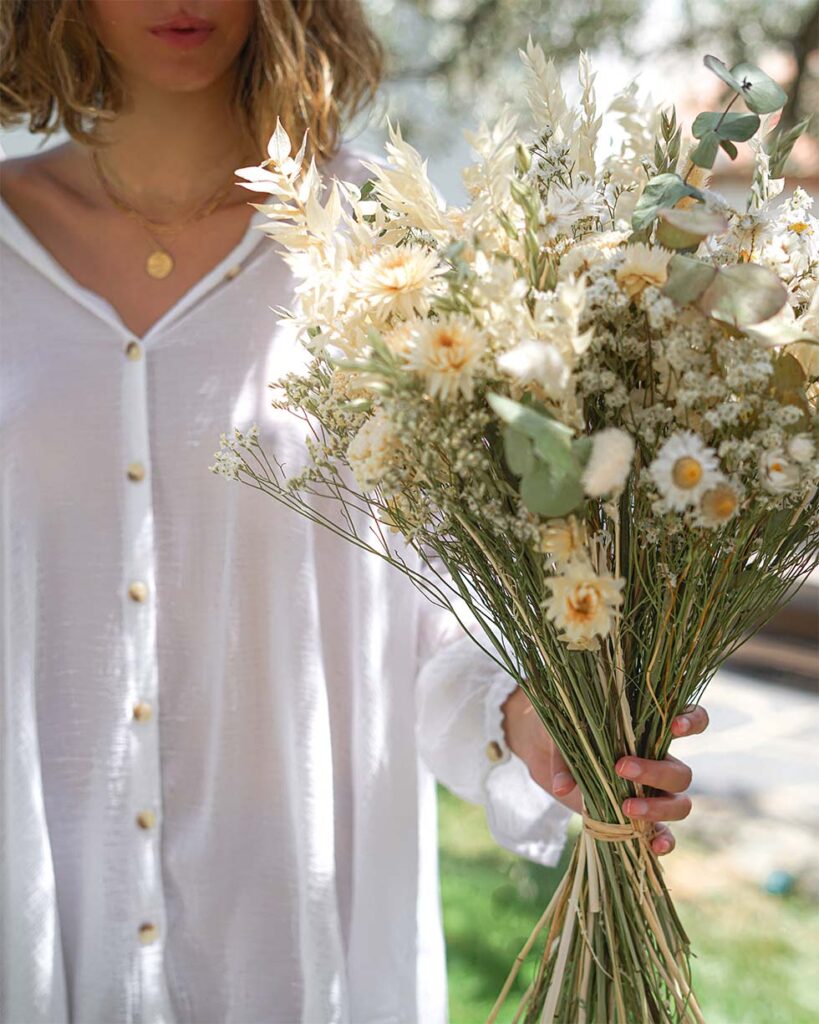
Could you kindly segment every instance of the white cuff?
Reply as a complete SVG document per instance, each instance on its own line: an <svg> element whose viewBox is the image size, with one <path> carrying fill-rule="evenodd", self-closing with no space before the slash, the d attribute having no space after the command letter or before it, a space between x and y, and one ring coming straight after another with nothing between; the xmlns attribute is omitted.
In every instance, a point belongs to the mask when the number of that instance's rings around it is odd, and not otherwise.
<svg viewBox="0 0 819 1024"><path fill-rule="evenodd" d="M557 863L565 841L566 827L572 813L532 780L524 763L508 749L503 731L502 704L516 687L515 679L501 669L467 636L444 646L425 663L418 677L418 745L422 758L443 784L463 799L485 805L490 832L499 844L523 856L547 865Z"/></svg>

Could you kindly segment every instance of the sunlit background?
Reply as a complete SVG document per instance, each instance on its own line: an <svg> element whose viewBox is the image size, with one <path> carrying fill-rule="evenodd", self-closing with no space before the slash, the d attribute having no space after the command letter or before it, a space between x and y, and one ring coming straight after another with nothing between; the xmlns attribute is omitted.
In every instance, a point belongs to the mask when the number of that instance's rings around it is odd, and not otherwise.
<svg viewBox="0 0 819 1024"><path fill-rule="evenodd" d="M708 1024L812 1024L819 1019L819 661L819 582L816 578L779 617L739 652L713 682L705 700L714 724L706 735L676 744L676 753L695 768L695 813L677 829L679 848L666 862L669 881L696 950L695 979ZM450 203L464 199L459 170L470 158L463 131L494 115L504 103L518 103L521 92L517 50L530 34L565 70L570 84L579 49L589 52L596 70L600 107L636 80L640 95L666 106L674 104L683 122L721 102L720 82L702 67L702 55L711 52L729 64L744 58L758 63L787 89L791 98L782 115L791 124L819 110L819 0L441 0L364 0L389 52L389 77L375 111L348 132L356 146L379 149L386 115L400 122L405 137L430 157L431 176ZM540 869L501 852L489 839L481 812L441 792L441 849L453 1024L473 1024L484 1019L512 961L557 882L559 870ZM798 184L819 197L819 121L793 152L786 192ZM732 199L742 195L751 174L742 156L734 165L721 153L712 187ZM37 142L22 129L0 136L7 157L31 151Z"/></svg>

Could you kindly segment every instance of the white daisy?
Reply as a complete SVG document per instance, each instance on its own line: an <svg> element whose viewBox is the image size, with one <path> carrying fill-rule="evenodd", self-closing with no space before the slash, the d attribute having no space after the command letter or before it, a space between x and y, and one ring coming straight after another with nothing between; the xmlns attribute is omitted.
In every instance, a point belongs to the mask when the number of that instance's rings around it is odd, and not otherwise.
<svg viewBox="0 0 819 1024"><path fill-rule="evenodd" d="M697 510L696 521L698 525L710 528L717 528L723 525L734 517L738 511L741 498L740 492L734 484L726 479L720 479L701 494Z"/></svg>
<svg viewBox="0 0 819 1024"><path fill-rule="evenodd" d="M616 279L618 284L630 299L636 298L649 284L661 288L667 281L667 266L673 253L660 247L651 247L642 242L626 246L623 262L616 271Z"/></svg>
<svg viewBox="0 0 819 1024"><path fill-rule="evenodd" d="M414 336L408 356L408 365L425 378L430 395L448 399L454 398L459 392L471 400L473 393L473 375L486 348L485 339L469 318L459 315L448 315L437 321L428 321L421 326Z"/></svg>
<svg viewBox="0 0 819 1024"><path fill-rule="evenodd" d="M385 246L363 262L356 272L353 289L359 301L366 306L377 320L386 320L392 313L407 318L411 318L416 310L423 315L428 310L431 288L438 276L446 271L446 267L439 267L436 253L409 246Z"/></svg>
<svg viewBox="0 0 819 1024"><path fill-rule="evenodd" d="M792 489L799 481L799 471L798 466L789 460L781 449L763 452L759 460L759 474L765 489L772 493L784 493Z"/></svg>
<svg viewBox="0 0 819 1024"><path fill-rule="evenodd" d="M578 559L567 566L563 574L545 581L553 593L545 603L546 616L563 632L560 639L573 644L586 644L595 636L605 636L610 632L618 606L622 603L624 580L605 576L598 576L587 562Z"/></svg>
<svg viewBox="0 0 819 1024"><path fill-rule="evenodd" d="M668 438L651 464L648 471L662 497L665 508L680 512L697 504L703 492L718 481L719 464L716 453L705 445L700 437L691 431L681 431Z"/></svg>
<svg viewBox="0 0 819 1024"><path fill-rule="evenodd" d="M617 428L606 428L592 435L592 449L590 457L581 477L581 482L586 494L591 497L597 497L621 491L629 474L635 448L634 439L626 432Z"/></svg>

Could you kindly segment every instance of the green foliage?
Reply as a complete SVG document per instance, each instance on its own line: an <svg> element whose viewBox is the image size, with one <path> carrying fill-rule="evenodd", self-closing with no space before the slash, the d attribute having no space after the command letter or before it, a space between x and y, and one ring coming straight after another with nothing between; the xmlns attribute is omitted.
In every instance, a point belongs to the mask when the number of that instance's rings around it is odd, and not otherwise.
<svg viewBox="0 0 819 1024"><path fill-rule="evenodd" d="M787 293L779 278L773 271L755 264L738 264L719 269L693 257L677 254L669 262L669 275L663 292L682 305L696 305L705 315L738 328L745 328L768 320L781 310L787 301Z"/></svg>
<svg viewBox="0 0 819 1024"><path fill-rule="evenodd" d="M703 204L697 204L687 209L663 209L658 212L659 222L655 240L665 247L678 250L695 249L702 240L712 235L720 234L728 230L728 222L722 214L707 210Z"/></svg>
<svg viewBox="0 0 819 1024"><path fill-rule="evenodd" d="M783 177L786 163L795 143L801 135L807 132L811 122L811 117L807 117L789 129L776 131L766 140L765 149L769 156L769 176L775 179Z"/></svg>
<svg viewBox="0 0 819 1024"><path fill-rule="evenodd" d="M676 173L662 173L650 179L636 205L632 219L632 228L638 232L650 227L661 209L672 207L684 197L703 199L703 194L697 189L689 185Z"/></svg>
<svg viewBox="0 0 819 1024"><path fill-rule="evenodd" d="M714 131L720 139L729 139L735 141L746 141L754 136L760 125L760 117L755 114L745 114L726 112L703 112L696 117L692 125L692 133L694 137L700 139L708 132Z"/></svg>
<svg viewBox="0 0 819 1024"><path fill-rule="evenodd" d="M756 114L766 114L781 109L787 101L787 95L773 79L755 65L748 62L741 62L735 65L729 70L724 63L715 57L709 55L704 58L704 64L739 96L743 99L747 107Z"/></svg>

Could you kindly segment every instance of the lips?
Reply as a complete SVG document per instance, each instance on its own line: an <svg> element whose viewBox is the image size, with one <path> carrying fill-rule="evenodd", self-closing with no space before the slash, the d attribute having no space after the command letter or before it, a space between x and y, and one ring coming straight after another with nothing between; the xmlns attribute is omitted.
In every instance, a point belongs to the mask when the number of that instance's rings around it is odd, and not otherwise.
<svg viewBox="0 0 819 1024"><path fill-rule="evenodd" d="M162 32L175 31L179 32L198 31L212 31L214 27L213 23L205 19L183 14L179 14L167 20L151 27L150 31L155 34Z"/></svg>

